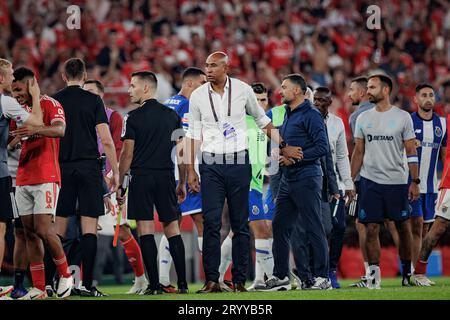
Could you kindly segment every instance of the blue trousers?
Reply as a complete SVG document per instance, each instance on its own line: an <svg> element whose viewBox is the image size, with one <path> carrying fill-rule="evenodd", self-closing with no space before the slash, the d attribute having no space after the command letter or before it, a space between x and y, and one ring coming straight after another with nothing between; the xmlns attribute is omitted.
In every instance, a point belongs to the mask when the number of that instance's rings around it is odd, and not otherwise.
<svg viewBox="0 0 450 320"><path fill-rule="evenodd" d="M311 253L314 263L313 277L328 277L328 246L326 236L321 217L321 199L322 177L318 176L304 178L300 180L288 181L284 175L281 179L276 206L276 211L273 223L273 235L274 275L281 279L287 276L289 271L289 252L291 242L294 256L301 257L301 246L311 245ZM298 229L305 231L307 241L297 236ZM302 263L310 264L308 258L302 257Z"/></svg>
<svg viewBox="0 0 450 320"><path fill-rule="evenodd" d="M227 200L229 211L231 229L234 234L232 241L232 257L233 261L232 272L232 281L235 283L245 283L249 260L250 240L248 221L248 200L251 176L251 167L247 154L245 164L200 164L201 185L203 214L204 218L203 249L203 264L206 280L211 281L218 282L220 274L219 269L221 254L220 232L222 223L221 217L225 199Z"/></svg>

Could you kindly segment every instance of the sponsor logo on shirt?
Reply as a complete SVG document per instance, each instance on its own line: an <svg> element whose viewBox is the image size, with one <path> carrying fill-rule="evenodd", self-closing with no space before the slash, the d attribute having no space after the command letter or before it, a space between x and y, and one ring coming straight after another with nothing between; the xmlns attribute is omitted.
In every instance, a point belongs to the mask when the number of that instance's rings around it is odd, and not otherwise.
<svg viewBox="0 0 450 320"><path fill-rule="evenodd" d="M369 134L370 135L367 135L368 142L377 141L393 141L394 137L393 136L381 135L377 135L373 136Z"/></svg>

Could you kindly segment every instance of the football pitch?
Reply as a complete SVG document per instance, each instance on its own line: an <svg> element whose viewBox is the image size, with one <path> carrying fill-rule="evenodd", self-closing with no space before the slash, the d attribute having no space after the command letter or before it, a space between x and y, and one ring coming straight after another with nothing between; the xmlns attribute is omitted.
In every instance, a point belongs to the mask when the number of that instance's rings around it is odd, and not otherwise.
<svg viewBox="0 0 450 320"><path fill-rule="evenodd" d="M388 278L382 280L382 290L369 290L366 288L348 288L348 285L357 280L341 280L341 289L325 291L310 291L295 290L280 292L263 292L229 293L199 294L194 293L203 285L199 283L189 285L190 293L185 295L171 294L166 294L155 296L148 296L128 295L124 294L132 285L110 286L99 286L99 290L109 295L108 297L94 298L68 297L69 300L450 300L450 277L435 277L430 279L436 282L436 285L431 287L401 287L401 278Z"/></svg>

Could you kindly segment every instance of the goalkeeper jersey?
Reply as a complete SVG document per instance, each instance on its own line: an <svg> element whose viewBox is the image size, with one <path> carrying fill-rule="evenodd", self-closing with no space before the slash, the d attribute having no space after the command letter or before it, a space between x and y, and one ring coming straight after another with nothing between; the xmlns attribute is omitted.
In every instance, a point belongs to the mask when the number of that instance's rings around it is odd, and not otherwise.
<svg viewBox="0 0 450 320"><path fill-rule="evenodd" d="M267 146L268 138L264 132L258 127L252 116L246 115L247 132L247 136L249 149L249 155L250 161L252 168L252 177L250 185L250 189L259 191L261 194L263 191L263 185L264 173L267 157Z"/></svg>

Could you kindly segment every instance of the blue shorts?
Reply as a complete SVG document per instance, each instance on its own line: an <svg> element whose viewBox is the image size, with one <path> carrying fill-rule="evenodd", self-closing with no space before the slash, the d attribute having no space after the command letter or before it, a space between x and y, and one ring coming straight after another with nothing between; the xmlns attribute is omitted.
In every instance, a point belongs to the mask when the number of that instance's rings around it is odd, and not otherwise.
<svg viewBox="0 0 450 320"><path fill-rule="evenodd" d="M194 214L201 212L202 212L202 199L201 192L197 193L192 193L188 191L186 197L185 201L179 205L180 207L181 212L183 216Z"/></svg>
<svg viewBox="0 0 450 320"><path fill-rule="evenodd" d="M267 193L265 197L264 206L264 211L267 218L265 219L273 221L272 220L275 213L275 204L273 198L272 192L270 186L269 186L267 190Z"/></svg>
<svg viewBox="0 0 450 320"><path fill-rule="evenodd" d="M424 223L430 223L434 221L435 213L435 206L437 199L437 193L430 193L422 194L421 192L419 199L415 201L411 202L411 217L423 217Z"/></svg>
<svg viewBox="0 0 450 320"><path fill-rule="evenodd" d="M358 214L358 218L359 222L364 224L371 223L383 223L384 219L389 219L395 221L402 221L410 218L410 208L408 198L408 185L406 184L389 185L377 183L368 179L361 177L360 184L360 194L359 198L360 202L360 206Z"/></svg>
<svg viewBox="0 0 450 320"><path fill-rule="evenodd" d="M250 190L249 195L249 221L264 220L268 220L267 216L266 216L263 204L263 194L258 191L254 190Z"/></svg>

